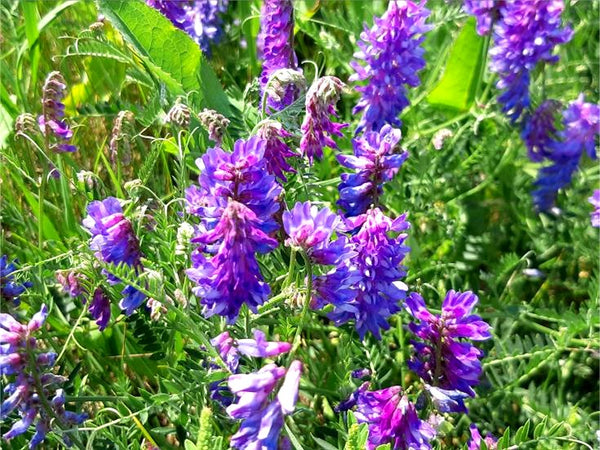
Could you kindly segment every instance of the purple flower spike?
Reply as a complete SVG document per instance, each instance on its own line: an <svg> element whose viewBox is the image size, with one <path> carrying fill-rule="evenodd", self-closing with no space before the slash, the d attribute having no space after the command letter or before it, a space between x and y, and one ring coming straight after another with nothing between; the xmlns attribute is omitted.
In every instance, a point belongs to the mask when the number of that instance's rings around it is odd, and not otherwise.
<svg viewBox="0 0 600 450"><path fill-rule="evenodd" d="M89 312L91 316L95 319L100 331L103 331L106 327L110 319L111 312L110 307L110 300L101 287L98 287L94 292L93 298L91 303L89 307Z"/></svg>
<svg viewBox="0 0 600 450"><path fill-rule="evenodd" d="M264 0L261 11L261 25L258 40L258 46L263 62L263 68L260 78L261 95L264 92L271 76L279 69L297 69L297 58L293 49L293 30L294 26L293 15L293 0ZM293 85L288 85L281 101L268 97L267 104L271 110L279 111L292 103L298 95L298 89Z"/></svg>
<svg viewBox="0 0 600 450"><path fill-rule="evenodd" d="M596 189L593 195L588 199L589 203L594 206L594 210L591 214L591 223L593 227L600 227L600 189Z"/></svg>
<svg viewBox="0 0 600 450"><path fill-rule="evenodd" d="M354 54L355 60L350 63L356 73L350 77L349 81L363 81L367 83L356 88L361 94L361 99L353 110L354 114L363 112L363 116L356 129L356 135L364 129L378 131L386 124L400 126L401 122L397 115L409 105L406 86L415 87L421 84L417 73L425 67L424 50L421 46L425 34L432 27L424 23L430 12L424 6L425 2L402 1L390 0L387 11L381 18L374 18L375 25L370 29L365 26L358 43L359 51Z"/></svg>
<svg viewBox="0 0 600 450"><path fill-rule="evenodd" d="M20 303L20 295L24 293L26 289L32 286L32 282L16 283L14 281L14 277L13 273L16 269L16 264L18 263L16 260L8 264L8 259L7 255L3 255L0 259L0 297L3 303L6 302L12 302L14 306L18 306Z"/></svg>
<svg viewBox="0 0 600 450"><path fill-rule="evenodd" d="M494 45L490 52L491 58L490 69L500 76L496 87L503 92L497 99L503 105L502 110L514 123L530 105L529 89L530 75L539 62L555 63L559 57L552 54L557 45L567 43L571 38L574 32L568 27L562 27L561 18L564 7L563 0L512 0L504 2L500 9L500 20L495 28Z"/></svg>
<svg viewBox="0 0 600 450"><path fill-rule="evenodd" d="M230 371L233 373L237 372L239 361L239 356L237 348L234 344L234 339L230 336L229 332L225 331L209 341L216 349Z"/></svg>
<svg viewBox="0 0 600 450"><path fill-rule="evenodd" d="M471 439L468 444L468 450L480 450L481 446L482 437L477 428L475 424L471 424L470 427ZM485 442L487 449L491 450L495 450L497 447L497 439L489 433L488 433L483 440Z"/></svg>
<svg viewBox="0 0 600 450"><path fill-rule="evenodd" d="M291 134L284 130L280 123L273 120L264 120L258 126L257 135L265 141L265 150L264 155L266 162L268 172L285 182L287 179L284 172L290 172L295 173L296 171L289 163L286 159L300 156L300 155L292 151L289 146L285 143L283 139L291 136Z"/></svg>
<svg viewBox="0 0 600 450"><path fill-rule="evenodd" d="M54 71L49 74L43 87L42 96L42 114L38 118L38 122L40 129L44 135L53 136L55 141L50 148L57 153L72 152L76 151L77 147L68 143L73 135L72 131L63 119L65 106L62 102L66 94L66 86L65 81L60 72Z"/></svg>
<svg viewBox="0 0 600 450"><path fill-rule="evenodd" d="M334 302L334 310L329 316L338 326L353 319L361 340L369 331L377 338L381 338L380 329L390 329L386 318L401 310L399 304L406 296L407 286L400 280L407 274L401 263L410 249L403 244L408 235L402 233L392 238L389 233L397 233L407 230L410 226L403 215L394 220L387 217L377 207L351 221L351 228L357 230L350 240L356 255L346 262L352 275L357 296L351 301Z"/></svg>
<svg viewBox="0 0 600 450"><path fill-rule="evenodd" d="M557 100L547 100L540 105L529 118L526 119L521 135L528 149L528 155L532 161L539 162L552 154L552 146L557 133L556 120L556 116L561 105Z"/></svg>
<svg viewBox="0 0 600 450"><path fill-rule="evenodd" d="M276 356L288 352L291 348L291 344L284 342L267 341L264 333L259 330L254 330L254 339L239 339L237 342L237 347L239 352L247 356L264 358Z"/></svg>
<svg viewBox="0 0 600 450"><path fill-rule="evenodd" d="M464 0L464 8L467 13L475 17L477 22L477 33L482 36L490 33L493 22L499 17L499 9L505 0Z"/></svg>
<svg viewBox="0 0 600 450"><path fill-rule="evenodd" d="M415 407L408 399L406 395L402 395L402 390L398 385L381 390L361 392L358 397L355 415L359 423L368 423L369 429L369 435L366 449L373 450L382 444L391 443L391 448L399 450L425 450L432 449L429 441L435 437L435 430L426 422L419 419Z"/></svg>
<svg viewBox="0 0 600 450"><path fill-rule="evenodd" d="M401 138L401 131L386 125L381 128L380 132L366 132L363 138L353 139L354 155L338 155L337 158L341 165L355 170L355 173L345 173L340 176L342 181L338 187L340 194L340 199L338 203L346 212L346 216L355 216L365 213L371 205L378 206L380 197L383 193L383 183L392 180L408 156L406 151L398 152L399 148L398 144Z"/></svg>
<svg viewBox="0 0 600 450"><path fill-rule="evenodd" d="M449 290L442 306L442 315L434 315L429 312L422 297L414 292L406 299L406 309L419 323L409 323L409 329L423 342L412 341L415 351L415 355L408 364L425 382L447 391L433 394L434 399L442 394L449 396L454 389L472 396L476 395L472 387L478 385L482 370L480 359L483 353L468 342L458 340L467 339L478 341L490 339L489 325L478 316L470 314L478 299L471 291L462 293Z"/></svg>
<svg viewBox="0 0 600 450"><path fill-rule="evenodd" d="M325 76L315 81L307 92L305 104L306 108L306 114L301 127L302 135L300 142L300 150L303 156L307 157L311 165L314 158L323 158L323 147L337 148L337 145L331 137L332 135L343 136L341 130L349 125L344 123L340 124L331 121L330 115L336 115L335 106L345 85L337 78L330 76Z"/></svg>

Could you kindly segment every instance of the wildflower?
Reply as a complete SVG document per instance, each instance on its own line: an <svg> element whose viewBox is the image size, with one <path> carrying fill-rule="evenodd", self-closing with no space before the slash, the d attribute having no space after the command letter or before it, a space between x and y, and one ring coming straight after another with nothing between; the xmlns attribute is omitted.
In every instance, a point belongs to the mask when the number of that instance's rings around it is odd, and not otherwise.
<svg viewBox="0 0 600 450"><path fill-rule="evenodd" d="M27 135L35 133L39 131L38 125L35 118L32 114L28 113L25 113L18 115L15 121L15 125L14 125L16 136Z"/></svg>
<svg viewBox="0 0 600 450"><path fill-rule="evenodd" d="M561 27L561 17L564 7L563 0L515 0L505 2L500 8L501 18L495 28L494 45L490 52L491 58L490 69L500 76L496 87L504 92L497 98L502 105L502 110L513 122L520 118L524 110L530 106L529 87L531 73L539 62L553 63L557 61L559 57L552 54L555 46L566 43L571 39L573 32L569 27Z"/></svg>
<svg viewBox="0 0 600 450"><path fill-rule="evenodd" d="M351 377L357 379L361 379L366 378L371 376L371 370L366 368L361 368L363 369L358 369L351 372Z"/></svg>
<svg viewBox="0 0 600 450"><path fill-rule="evenodd" d="M231 390L238 398L238 402L227 407L227 413L234 419L242 419L240 430L231 438L230 445L234 448L250 448L277 449L283 424L284 416L291 414L294 410L298 395L299 382L302 370L302 363L296 360L292 362L288 370L273 364L268 364L255 373L247 374L231 375L228 380L228 385ZM269 401L269 397L279 380L286 376L281 387L273 399Z"/></svg>
<svg viewBox="0 0 600 450"><path fill-rule="evenodd" d="M57 280L65 292L72 297L77 297L85 293L85 290L80 281L83 276L75 271L57 271L55 275Z"/></svg>
<svg viewBox="0 0 600 450"><path fill-rule="evenodd" d="M361 340L369 330L376 338L380 339L380 329L389 329L387 318L401 309L398 303L406 297L407 286L400 279L406 275L405 269L401 264L409 249L403 243L408 236L402 232L411 227L403 215L394 220L385 216L377 207L351 221L351 227L357 231L350 239L355 255L346 262L356 281L353 286L356 290L356 298L349 302L340 301L334 304L334 310L329 316L338 326L353 319ZM401 233L392 238L389 233Z"/></svg>
<svg viewBox="0 0 600 450"><path fill-rule="evenodd" d="M538 107L530 117L526 118L521 135L528 149L528 155L532 161L539 162L546 157L550 156L552 152L551 148L557 132L555 116L560 106L560 102L553 100L547 100Z"/></svg>
<svg viewBox="0 0 600 450"><path fill-rule="evenodd" d="M435 133L435 134L432 139L432 144L435 150L441 150L443 147L445 141L453 136L453 132L450 129L444 128Z"/></svg>
<svg viewBox="0 0 600 450"><path fill-rule="evenodd" d="M141 257L138 240L134 232L132 224L124 215L119 200L113 197L109 197L104 200L91 202L87 208L88 215L83 221L83 225L92 235L90 246L98 259L110 264L124 264L138 271L142 270ZM120 307L124 310L126 315L132 314L134 310L144 302L145 295L132 286L126 286L122 292L124 296L120 303ZM110 284L115 284L121 281L117 277L105 271Z"/></svg>
<svg viewBox="0 0 600 450"><path fill-rule="evenodd" d="M0 259L0 296L3 302L12 302L14 306L19 306L20 302L20 295L25 292L26 289L32 286L31 282L27 281L23 283L15 283L13 273L16 269L17 259L10 263L9 264L7 255L3 255Z"/></svg>
<svg viewBox="0 0 600 450"><path fill-rule="evenodd" d="M8 441L24 433L35 423L35 431L28 448L33 449L43 442L52 425L57 425L64 430L80 424L87 418L87 414L78 414L64 409L65 401L64 390L59 386L68 380L64 377L52 374L50 370L58 356L52 352L42 353L37 345L37 341L33 334L42 327L47 317L48 311L46 305L42 305L40 311L34 315L27 325L20 324L10 314L0 313L0 355L2 374L13 378L4 389L5 396L0 411L0 419L4 420L16 409L21 417L2 437ZM66 445L70 445L70 439L64 434L63 439Z"/></svg>
<svg viewBox="0 0 600 450"><path fill-rule="evenodd" d="M89 307L89 312L91 316L95 319L100 331L104 330L108 324L110 320L111 311L110 306L110 300L102 288L99 287L95 289L92 300Z"/></svg>
<svg viewBox="0 0 600 450"><path fill-rule="evenodd" d="M205 109L197 115L202 125L208 132L209 138L215 142L217 146L221 145L223 137L230 123L230 121L222 115L213 110Z"/></svg>
<svg viewBox="0 0 600 450"><path fill-rule="evenodd" d="M260 31L258 38L258 46L263 62L263 67L260 79L261 94L265 91L274 72L279 69L296 69L298 63L293 47L293 5L292 0L265 0L262 5ZM269 96L266 101L269 108L278 111L291 104L295 99L299 90L292 84L288 84L282 98L278 99Z"/></svg>
<svg viewBox="0 0 600 450"><path fill-rule="evenodd" d="M340 199L338 203L346 212L346 216L355 216L365 213L371 205L379 206L379 198L383 193L383 183L391 180L397 173L399 169L408 156L408 152L397 153L398 145L401 138L401 131L384 124L380 132L370 131L365 133L363 137L353 140L354 155L338 155L337 158L342 166L355 169L355 173L345 173L341 175L341 182L338 187L340 194Z"/></svg>
<svg viewBox="0 0 600 450"><path fill-rule="evenodd" d="M593 227L600 227L600 189L596 189L591 197L588 198L589 203L593 205L594 210L591 214L591 223Z"/></svg>
<svg viewBox="0 0 600 450"><path fill-rule="evenodd" d="M338 413L341 412L347 411L355 407L357 403L359 396L366 392L370 386L370 382L364 382L345 399L335 406L334 411Z"/></svg>
<svg viewBox="0 0 600 450"><path fill-rule="evenodd" d="M408 364L410 369L417 373L425 382L438 388L446 390L446 395L455 390L474 396L473 387L479 384L479 378L482 372L482 367L479 359L483 353L469 342L458 340L464 338L479 341L491 338L488 324L478 316L470 314L478 299L476 295L469 291L462 293L449 290L443 303L441 315L433 315L426 308L423 298L414 292L406 300L406 307L409 313L421 323L409 323L409 329L423 341L412 341L416 354Z"/></svg>
<svg viewBox="0 0 600 450"><path fill-rule="evenodd" d="M468 450L480 450L481 446L482 437L477 428L475 424L471 424L470 427L471 439L468 444ZM485 443L488 450L495 450L497 447L497 439L489 433L482 439Z"/></svg>
<svg viewBox="0 0 600 450"><path fill-rule="evenodd" d="M175 125L182 128L188 128L190 123L191 114L189 109L187 105L183 103L181 98L177 98L176 102L167 114L166 121Z"/></svg>
<svg viewBox="0 0 600 450"><path fill-rule="evenodd" d="M335 106L345 85L336 77L327 76L318 79L311 86L307 93L305 102L306 114L301 127L302 135L300 142L300 150L302 154L308 158L311 165L315 156L322 159L324 147L337 148L337 145L331 137L332 135L343 136L341 130L349 124L339 124L331 121L330 115L336 115Z"/></svg>
<svg viewBox="0 0 600 450"><path fill-rule="evenodd" d="M482 36L490 33L493 23L497 20L499 13L499 8L504 2L504 0L464 0L464 8L467 13L475 17L477 22L477 33Z"/></svg>
<svg viewBox="0 0 600 450"><path fill-rule="evenodd" d="M537 188L532 192L537 209L541 211L549 210L554 204L558 190L563 188L569 184L582 156L585 151L591 159L595 159L595 138L598 134L600 122L600 107L595 104L584 102L584 98L581 94L576 101L571 102L563 112L563 129L556 134L556 138L545 146L545 157L553 163L549 166L543 167L538 174L538 179L534 184Z"/></svg>
<svg viewBox="0 0 600 450"><path fill-rule="evenodd" d="M221 15L227 11L228 0L197 0L193 1L181 0L146 0L147 4L156 9L172 22L173 25L187 33L200 47L204 54L210 56L211 52L210 45L219 42L223 35L223 21Z"/></svg>
<svg viewBox="0 0 600 450"><path fill-rule="evenodd" d="M300 156L289 148L283 139L292 136L283 127L279 122L271 120L265 120L258 124L256 134L265 141L265 151L264 155L266 162L268 172L283 181L288 181L284 172L290 172L294 173L297 171L288 163L287 158Z"/></svg>
<svg viewBox="0 0 600 450"><path fill-rule="evenodd" d="M444 389L426 384L425 383L424 388L436 409L440 412L445 413L457 412L464 413L469 413L464 403L464 399L469 395L461 391L457 390Z"/></svg>
<svg viewBox="0 0 600 450"><path fill-rule="evenodd" d="M120 163L127 165L131 162L131 142L133 138L135 121L133 113L131 111L123 110L125 111L120 111L114 121L109 144L109 150L110 160L113 165L119 160Z"/></svg>
<svg viewBox="0 0 600 450"><path fill-rule="evenodd" d="M403 393L399 385L380 390L361 392L358 397L355 415L359 423L368 423L369 429L369 435L366 449L372 450L383 444L391 443L391 448L399 450L426 450L431 448L429 442L435 435L434 429L425 421L420 420L414 406Z"/></svg>
<svg viewBox="0 0 600 450"><path fill-rule="evenodd" d="M298 95L299 91L305 88L306 80L301 70L288 69L284 68L275 70L271 73L265 86L263 94L266 95L268 105L272 108L276 108L280 105L285 105L286 102L294 100Z"/></svg>
<svg viewBox="0 0 600 450"><path fill-rule="evenodd" d="M397 115L409 105L406 86L417 87L420 83L418 72L425 67L424 50L421 45L424 39L424 34L432 27L424 23L430 12L424 6L424 2L403 1L391 0L387 10L381 18L374 18L375 25L370 29L365 26L358 43L359 51L354 54L355 59L350 64L356 72L348 80L353 81L363 81L367 83L356 88L361 94L361 99L353 110L354 115L362 111L363 115L356 129L356 135L364 129L378 131L387 124L399 127L401 123Z"/></svg>
<svg viewBox="0 0 600 450"><path fill-rule="evenodd" d="M42 114L38 118L38 124L43 134L49 138L51 134L57 141L49 148L57 153L72 152L77 150L76 146L68 143L73 135L72 131L63 119L65 106L62 102L65 96L66 83L60 72L54 71L49 74L44 84L42 92Z"/></svg>

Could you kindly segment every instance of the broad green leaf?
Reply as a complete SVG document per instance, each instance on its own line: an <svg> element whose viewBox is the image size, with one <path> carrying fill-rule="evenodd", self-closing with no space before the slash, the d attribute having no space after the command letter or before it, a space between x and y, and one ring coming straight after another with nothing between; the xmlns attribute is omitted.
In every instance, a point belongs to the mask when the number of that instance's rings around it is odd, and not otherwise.
<svg viewBox="0 0 600 450"><path fill-rule="evenodd" d="M204 57L198 45L184 32L176 28L161 14L141 1L127 0L98 0L99 9L122 34L127 41L135 48L146 65L165 85L172 95L182 95L189 94L193 104L198 107L208 107L230 117L232 113L229 102L214 72Z"/></svg>
<svg viewBox="0 0 600 450"><path fill-rule="evenodd" d="M447 107L461 111L466 111L474 101L477 89L480 82L481 66L483 62L483 50L484 40L475 32L475 22L474 18L469 18L456 39L452 49L444 72L440 81L427 98L430 104Z"/></svg>

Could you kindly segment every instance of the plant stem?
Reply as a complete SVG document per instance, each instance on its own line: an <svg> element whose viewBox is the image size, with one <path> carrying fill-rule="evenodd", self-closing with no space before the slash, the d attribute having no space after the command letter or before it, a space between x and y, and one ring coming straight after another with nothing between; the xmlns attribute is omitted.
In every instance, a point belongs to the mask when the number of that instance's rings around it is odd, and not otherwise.
<svg viewBox="0 0 600 450"><path fill-rule="evenodd" d="M312 295L312 266L310 261L307 255L302 251L302 255L305 261L307 273L307 285L305 301L303 307L301 314L300 322L296 331L292 348L289 354L289 360L291 360L293 356L299 347L301 342L301 334L304 327L310 306Z"/></svg>

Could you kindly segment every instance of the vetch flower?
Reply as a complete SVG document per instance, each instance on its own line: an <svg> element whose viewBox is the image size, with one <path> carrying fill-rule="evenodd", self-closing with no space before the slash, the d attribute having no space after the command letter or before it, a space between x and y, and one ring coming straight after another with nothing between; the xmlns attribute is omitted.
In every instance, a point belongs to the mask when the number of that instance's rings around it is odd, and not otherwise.
<svg viewBox="0 0 600 450"><path fill-rule="evenodd" d="M523 129L521 135L528 149L528 155L532 161L539 162L552 154L551 148L556 137L557 130L556 121L556 116L561 105L557 100L547 100L540 105L530 116L525 119Z"/></svg>
<svg viewBox="0 0 600 450"><path fill-rule="evenodd" d="M283 426L284 416L291 414L294 410L298 395L299 382L302 370L302 365L300 361L294 360L288 370L273 364L268 364L255 373L231 375L228 380L228 385L231 391L238 397L238 401L227 408L227 413L234 419L242 419L241 425L237 433L231 438L230 445L234 448L246 449L251 448L276 450L280 441L280 433ZM270 400L270 396L274 391L277 384L285 376L284 381L276 395Z"/></svg>
<svg viewBox="0 0 600 450"><path fill-rule="evenodd" d="M287 179L284 172L290 172L295 173L296 171L289 163L286 159L300 156L300 155L291 150L289 146L285 143L283 139L292 136L283 127L279 122L272 120L265 120L258 124L256 134L265 141L265 148L264 155L266 162L268 172L285 182Z"/></svg>
<svg viewBox="0 0 600 450"><path fill-rule="evenodd" d="M104 330L108 324L110 320L111 311L110 306L110 300L102 288L100 287L95 289L92 300L89 307L89 312L91 316L95 319L100 331Z"/></svg>
<svg viewBox="0 0 600 450"><path fill-rule="evenodd" d="M298 63L293 47L293 30L294 26L293 15L293 0L264 0L261 9L261 15L260 32L258 36L258 46L263 65L260 81L261 93L264 93L274 72L280 69L296 69ZM282 97L277 99L269 95L266 100L269 109L277 111L281 110L292 103L298 94L298 88L293 84L288 84Z"/></svg>
<svg viewBox="0 0 600 450"><path fill-rule="evenodd" d="M502 92L497 99L502 105L502 110L514 122L521 117L523 111L530 106L529 86L531 73L539 62L554 63L558 60L558 56L552 54L557 45L567 43L571 38L574 32L568 27L562 27L561 18L564 7L563 0L513 0L504 2L500 9L500 19L494 30L494 45L490 52L491 60L489 68L500 76L496 86Z"/></svg>
<svg viewBox="0 0 600 450"><path fill-rule="evenodd" d="M367 423L369 428L369 435L366 449L372 450L383 444L390 443L392 449L403 450L425 450L432 449L429 441L435 437L435 430L425 421L420 420L415 408L398 385L377 391L366 391L359 393L355 415L359 423Z"/></svg>
<svg viewBox="0 0 600 450"><path fill-rule="evenodd" d="M394 220L387 217L377 207L348 222L355 233L349 238L355 255L346 262L347 266L353 277L356 296L353 300L334 303L334 310L329 316L338 326L354 319L357 332L362 340L368 331L380 340L380 329L390 329L386 318L401 310L399 304L406 296L407 286L400 280L407 274L401 263L410 249L403 244L407 236L404 232L411 226L403 215ZM399 233L394 237L389 235Z"/></svg>
<svg viewBox="0 0 600 450"><path fill-rule="evenodd" d="M42 90L42 114L38 118L38 124L43 134L49 138L53 135L55 142L51 145L50 149L57 153L72 152L76 151L77 147L68 143L73 135L72 131L64 120L64 112L65 106L62 102L66 94L65 93L66 86L65 81L61 73L57 71L53 71L47 77Z"/></svg>
<svg viewBox="0 0 600 450"><path fill-rule="evenodd" d="M591 214L591 223L593 227L600 227L600 189L596 189L591 197L588 198L589 203L593 205L594 210Z"/></svg>
<svg viewBox="0 0 600 450"><path fill-rule="evenodd" d="M430 13L424 6L425 2L418 3L408 0L390 0L387 10L381 18L374 17L375 23L371 29L365 28L358 43L359 51L354 54L355 59L349 63L356 72L348 79L352 81L362 81L366 83L355 88L361 93L361 98L353 110L354 114L362 112L363 115L356 129L356 135L363 130L379 131L386 124L399 127L401 122L398 116L409 104L406 86L415 87L421 83L417 73L425 67L424 50L421 45L424 39L424 34L432 28L424 22Z"/></svg>
<svg viewBox="0 0 600 450"><path fill-rule="evenodd" d="M7 255L3 255L0 259L0 297L3 303L6 302L12 302L14 306L18 306L20 303L20 295L24 293L26 289L32 286L32 283L28 281L21 283L15 282L13 272L17 269L16 267L17 261L15 260L9 264Z"/></svg>
<svg viewBox="0 0 600 450"><path fill-rule="evenodd" d="M330 114L336 116L335 105L339 99L341 93L345 86L338 78L330 76L325 76L315 81L311 86L307 93L305 102L306 112L301 128L300 152L308 159L311 165L314 158L323 158L323 147L337 148L337 145L331 137L332 135L343 136L341 130L349 125L344 123L341 124L333 122L330 118Z"/></svg>
<svg viewBox="0 0 600 450"><path fill-rule="evenodd" d="M220 146L226 131L230 123L229 119L215 111L205 108L198 114L198 118L203 127L207 130L210 139L214 141L218 147Z"/></svg>
<svg viewBox="0 0 600 450"><path fill-rule="evenodd" d="M87 414L79 414L66 410L64 391L60 386L68 379L49 372L58 356L52 352L40 352L34 333L41 328L47 318L48 312L46 305L42 305L40 311L34 315L27 325L21 324L9 314L0 313L0 366L2 375L8 376L10 381L4 389L4 396L0 411L0 419L4 421L15 409L21 417L2 437L7 441L24 433L35 423L35 432L29 444L31 450L44 441L47 434L55 426L65 430L80 424L87 418ZM67 446L71 444L70 440L66 434L61 437Z"/></svg>
<svg viewBox="0 0 600 450"><path fill-rule="evenodd" d="M422 341L411 341L415 350L415 355L408 363L409 368L415 372L429 385L446 390L446 397L455 389L471 396L475 395L473 387L478 385L482 369L480 357L484 354L465 339L478 341L490 339L489 325L478 316L470 313L478 301L478 297L469 291L462 293L449 290L442 305L442 315L434 315L429 312L422 297L416 293L411 293L405 302L407 311L420 323L410 322L409 329ZM434 392L434 399L445 392ZM458 409L465 407L459 404Z"/></svg>
<svg viewBox="0 0 600 450"><path fill-rule="evenodd" d="M497 439L489 433L483 439L475 424L471 424L470 427L471 439L468 444L468 450L480 450L482 438L485 443L488 450L495 450L497 447Z"/></svg>
<svg viewBox="0 0 600 450"><path fill-rule="evenodd" d="M338 160L342 166L355 169L355 173L343 173L338 188L340 192L340 199L338 203L346 212L347 216L355 216L365 213L370 206L379 206L379 199L383 192L383 184L393 178L408 156L408 152L400 150L398 145L401 138L401 132L388 125L384 125L379 132L371 131L365 133L363 137L353 140L354 155L337 155Z"/></svg>
<svg viewBox="0 0 600 450"><path fill-rule="evenodd" d="M492 28L492 24L499 18L499 8L504 4L505 0L464 0L464 8L466 12L476 18L477 25L476 29L478 34L483 36L489 34Z"/></svg>

